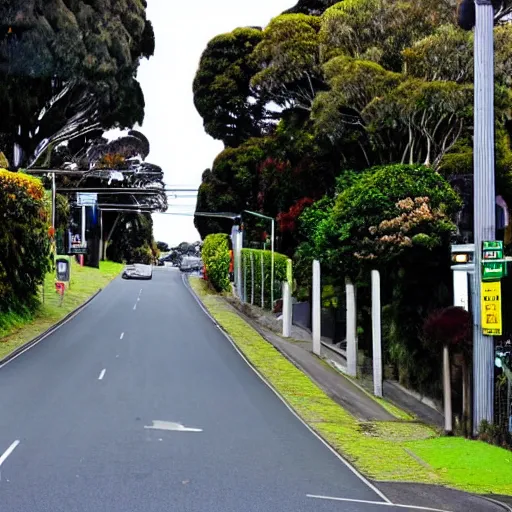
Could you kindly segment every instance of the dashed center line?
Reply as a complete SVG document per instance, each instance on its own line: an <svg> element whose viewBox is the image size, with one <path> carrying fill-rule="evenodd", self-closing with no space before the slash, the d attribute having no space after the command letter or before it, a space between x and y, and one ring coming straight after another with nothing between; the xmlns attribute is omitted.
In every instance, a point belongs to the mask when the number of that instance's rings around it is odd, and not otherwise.
<svg viewBox="0 0 512 512"><path fill-rule="evenodd" d="M121 341L124 337L124 334L126 333L122 332L120 336Z"/></svg>
<svg viewBox="0 0 512 512"><path fill-rule="evenodd" d="M15 449L20 443L20 441L16 439L9 447L0 457L0 468L2 465L12 453Z"/></svg>
<svg viewBox="0 0 512 512"><path fill-rule="evenodd" d="M136 310L137 308L137 303L136 303L133 308L133 310Z"/></svg>
<svg viewBox="0 0 512 512"><path fill-rule="evenodd" d="M106 372L106 369L103 369L100 374L98 380L103 380L104 377Z"/></svg>

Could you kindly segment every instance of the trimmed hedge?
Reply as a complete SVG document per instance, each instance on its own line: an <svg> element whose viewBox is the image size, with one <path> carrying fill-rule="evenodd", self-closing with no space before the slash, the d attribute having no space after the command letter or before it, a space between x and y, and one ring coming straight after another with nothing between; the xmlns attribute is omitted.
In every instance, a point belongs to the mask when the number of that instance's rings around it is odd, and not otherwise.
<svg viewBox="0 0 512 512"><path fill-rule="evenodd" d="M205 239L202 250L202 259L205 266L208 280L217 291L224 291L229 289L230 282L229 277L230 257L229 250L229 235L220 233L208 235Z"/></svg>
<svg viewBox="0 0 512 512"><path fill-rule="evenodd" d="M246 275L247 279L245 287L247 294L246 300L250 303L251 297L252 284L251 265L251 254L253 255L254 265L254 304L261 306L261 259L263 255L264 289L264 301L265 307L270 309L271 305L271 296L270 292L271 288L271 251L266 250L248 249L242 249L242 280ZM279 253L274 253L274 299L281 297L281 283L287 280L287 267L288 257Z"/></svg>
<svg viewBox="0 0 512 512"><path fill-rule="evenodd" d="M45 274L50 270L50 253L51 247L49 233L49 215L45 206L44 189L40 180L22 173L15 173L0 169L0 235L0 314L21 313L34 310L38 303L37 296L38 286L43 282Z"/></svg>

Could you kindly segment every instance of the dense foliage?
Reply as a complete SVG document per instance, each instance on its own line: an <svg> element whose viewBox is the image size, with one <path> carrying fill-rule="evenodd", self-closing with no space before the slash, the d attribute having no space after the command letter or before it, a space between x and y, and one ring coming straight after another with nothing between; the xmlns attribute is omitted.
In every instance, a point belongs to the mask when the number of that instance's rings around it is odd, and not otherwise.
<svg viewBox="0 0 512 512"><path fill-rule="evenodd" d="M347 277L358 285L360 347L371 353L369 321L369 270L382 270L385 358L394 366L401 381L431 394L439 392L439 351L421 342L423 322L431 312L451 305L450 243L472 241L473 105L473 32L460 29L456 17L465 17L454 0L396 2L392 0L299 0L296 6L273 19L266 27L232 32L214 39L205 51L196 78L195 100L208 132L227 146L204 174L196 208L203 212L239 213L246 209L276 218L278 251L294 257L294 269L302 298L309 295L312 258L321 259L323 282L339 294ZM512 162L510 113L512 108L512 24L508 18L512 3L507 0L495 2L496 192L512 204ZM202 237L217 231L229 232L232 221L200 217L195 221ZM221 104L219 84L227 82L235 104L222 103L222 108L205 110L208 93ZM264 239L268 225L247 220L246 232L250 241Z"/></svg>
<svg viewBox="0 0 512 512"><path fill-rule="evenodd" d="M217 291L224 291L228 289L230 281L229 276L230 258L229 239L228 235L220 233L221 234L211 234L205 238L202 250L202 258L205 268L208 280Z"/></svg>
<svg viewBox="0 0 512 512"><path fill-rule="evenodd" d="M118 262L151 264L154 263L158 255L158 249L153 237L153 222L150 214L133 214L130 213L121 215L121 225L113 233L111 242L107 249L107 256L109 260Z"/></svg>
<svg viewBox="0 0 512 512"><path fill-rule="evenodd" d="M0 109L2 113L0 121L0 144L15 168L25 164L42 164L49 150L59 142L101 127L130 127L143 120L144 102L142 91L135 77L141 58L151 56L154 51L154 36L151 24L146 18L146 2L139 0L112 0L108 2L19 0L0 3Z"/></svg>
<svg viewBox="0 0 512 512"><path fill-rule="evenodd" d="M20 313L31 311L36 307L38 286L43 280L46 273L50 268L50 260L49 213L45 206L44 190L40 181L24 174L0 170L0 232L0 309L0 313L5 314L9 312Z"/></svg>

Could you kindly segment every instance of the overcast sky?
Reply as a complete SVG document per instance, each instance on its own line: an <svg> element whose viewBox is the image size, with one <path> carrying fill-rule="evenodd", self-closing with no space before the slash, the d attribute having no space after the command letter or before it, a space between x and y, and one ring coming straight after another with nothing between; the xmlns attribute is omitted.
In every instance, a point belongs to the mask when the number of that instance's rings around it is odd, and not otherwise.
<svg viewBox="0 0 512 512"><path fill-rule="evenodd" d="M148 16L153 22L156 34L156 51L154 57L142 63L138 76L146 97L146 115L142 130L151 142L151 152L147 160L162 167L165 172L165 181L168 186L188 185L197 188L201 182L202 171L211 166L214 158L222 149L222 144L206 135L203 129L202 122L193 105L192 84L201 54L209 40L218 34L228 32L239 26L265 26L272 18L295 4L297 0L197 0L191 3L166 0L148 0ZM167 215L154 215L154 228L155 238L174 245L184 241L194 242L199 236L193 225L193 217L186 217ZM195 199L169 199L169 212L194 212Z"/></svg>

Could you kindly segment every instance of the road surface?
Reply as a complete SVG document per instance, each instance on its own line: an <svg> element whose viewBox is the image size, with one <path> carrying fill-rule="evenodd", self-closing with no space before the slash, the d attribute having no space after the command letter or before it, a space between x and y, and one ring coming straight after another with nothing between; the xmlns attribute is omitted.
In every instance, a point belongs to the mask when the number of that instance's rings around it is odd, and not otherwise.
<svg viewBox="0 0 512 512"><path fill-rule="evenodd" d="M33 348L0 369L0 511L7 512L366 512L415 510L391 506L369 484L360 478L307 429L256 375L204 313L183 283L181 274L173 269L157 268L152 281L113 281L84 311ZM309 496L330 497L356 501L337 501Z"/></svg>

